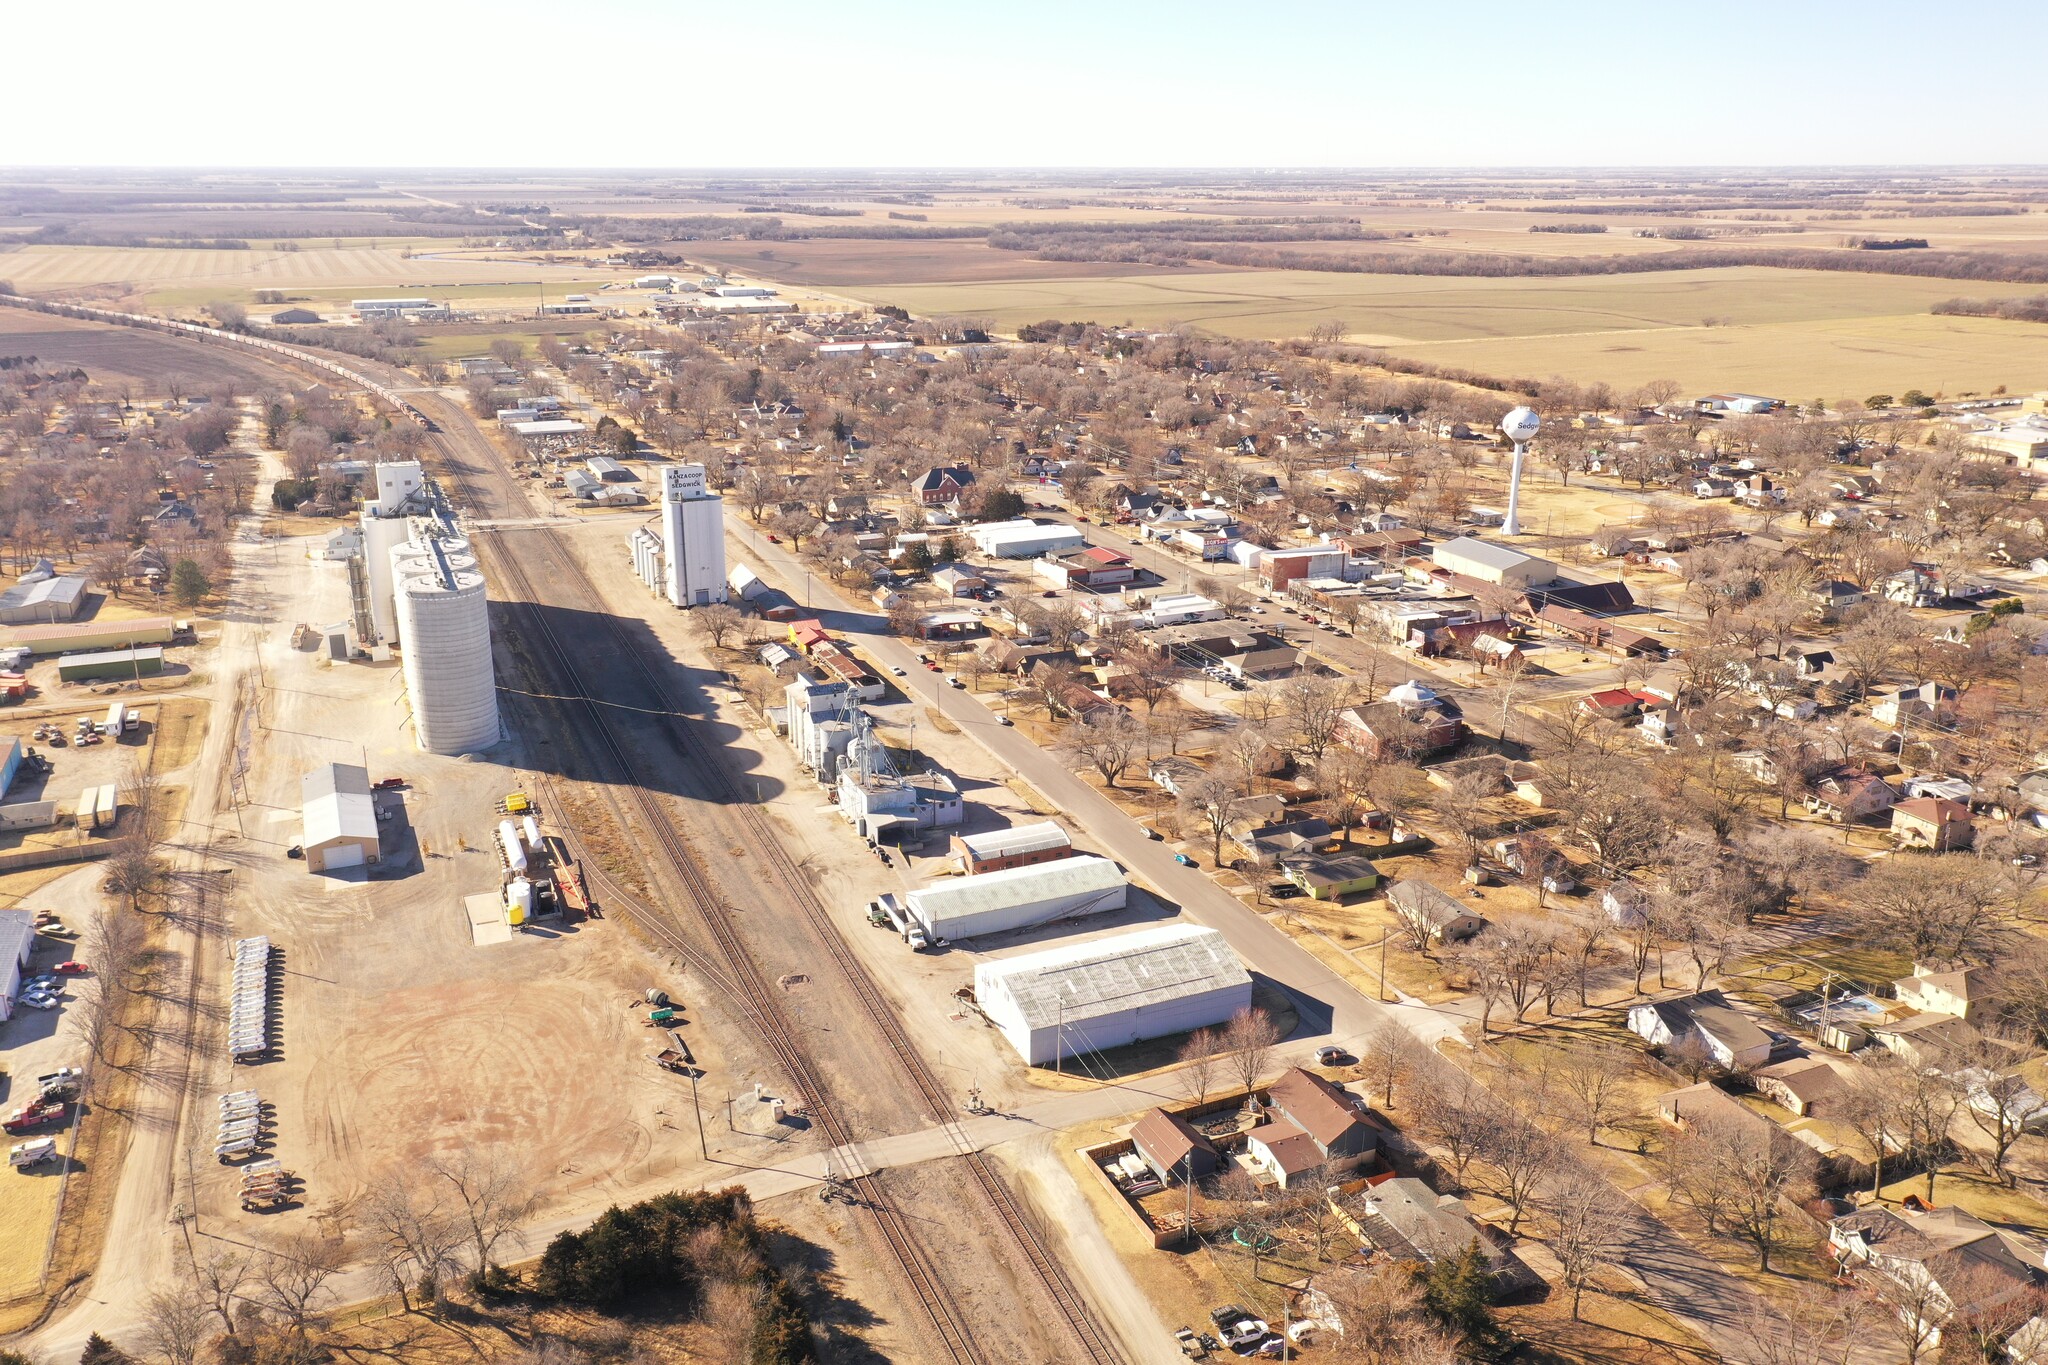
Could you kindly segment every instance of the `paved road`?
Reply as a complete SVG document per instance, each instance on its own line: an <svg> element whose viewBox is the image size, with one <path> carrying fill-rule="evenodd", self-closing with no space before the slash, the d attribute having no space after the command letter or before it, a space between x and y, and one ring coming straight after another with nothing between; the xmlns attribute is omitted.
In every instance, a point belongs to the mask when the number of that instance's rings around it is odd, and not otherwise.
<svg viewBox="0 0 2048 1365"><path fill-rule="evenodd" d="M1002 763L1026 779L1107 852L1177 902L1190 919L1222 932L1249 970L1287 991L1298 1007L1301 1023L1281 1052L1297 1061L1325 1042L1359 1049L1379 1026L1392 1019L1432 1046L1446 1038L1462 1038L1467 1018L1461 1010L1411 1003L1389 1004L1369 998L1205 875L1176 863L1168 847L1147 837L1138 824L1028 738L1005 726L972 694L945 686L942 675L923 669L909 646L888 634L884 617L845 606L816 610L827 627L859 640L863 649L885 666L903 667L905 691L940 708ZM1650 1215L1641 1214L1631 1232L1628 1264L1644 1281L1655 1303L1689 1325L1730 1359L1742 1359L1754 1335L1750 1327L1760 1302L1751 1290ZM807 569L797 557L749 525L729 520L728 533L756 566L786 585L803 584ZM821 582L813 591L814 600L841 600L835 588Z"/></svg>

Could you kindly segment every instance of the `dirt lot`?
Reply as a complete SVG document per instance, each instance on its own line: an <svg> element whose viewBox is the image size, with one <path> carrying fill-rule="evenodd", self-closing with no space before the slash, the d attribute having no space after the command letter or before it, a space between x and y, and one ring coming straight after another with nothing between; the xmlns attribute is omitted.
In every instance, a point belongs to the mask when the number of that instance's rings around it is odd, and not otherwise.
<svg viewBox="0 0 2048 1365"><path fill-rule="evenodd" d="M594 1208L651 1183L695 1179L684 1168L687 1089L646 1062L653 1036L630 1005L645 986L667 976L615 922L562 923L490 948L473 946L461 898L497 889L500 868L490 843L499 797L524 783L516 740L471 761L424 755L411 744L396 667L336 666L289 645L287 625L274 626L262 645L267 686L250 738L249 801L239 815L247 837L229 846L239 885L234 933L270 935L282 955L282 1044L275 1058L250 1067L213 1063L203 1095L248 1086L277 1107L276 1155L308 1180L301 1210L261 1216L234 1209L232 1172L203 1159L197 1164L201 1214L243 1226L292 1222L428 1160L501 1145L515 1151L544 1195L543 1216L589 1202ZM374 776L409 779L384 827L385 855L373 876L316 876L282 854L299 836L298 783L304 771L324 761L368 762ZM292 619L327 619L346 612L342 569L287 549L252 571L266 579L250 587L285 604ZM213 1140L203 1123L187 1137L204 1153Z"/></svg>

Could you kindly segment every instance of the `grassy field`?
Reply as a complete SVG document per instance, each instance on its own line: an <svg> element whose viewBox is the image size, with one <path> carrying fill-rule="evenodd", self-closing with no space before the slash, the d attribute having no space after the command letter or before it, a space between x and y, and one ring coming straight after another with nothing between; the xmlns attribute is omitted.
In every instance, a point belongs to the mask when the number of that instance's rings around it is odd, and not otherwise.
<svg viewBox="0 0 2048 1365"><path fill-rule="evenodd" d="M1153 326L1185 323L1227 335L1279 338L1304 335L1320 322L1342 321L1351 335L1401 353L1492 373L1544 377L1558 374L1625 385L1668 376L1693 387L1740 387L1807 399L1919 387L1947 392L2040 386L2048 374L2048 328L1988 320L1933 317L1928 306L1964 290L1956 281L1751 268L1568 278L1488 279L1243 271L966 283L845 286L842 292L926 312L991 316L1001 328L1051 317ZM2000 286L2000 294L2042 293L2041 286Z"/></svg>

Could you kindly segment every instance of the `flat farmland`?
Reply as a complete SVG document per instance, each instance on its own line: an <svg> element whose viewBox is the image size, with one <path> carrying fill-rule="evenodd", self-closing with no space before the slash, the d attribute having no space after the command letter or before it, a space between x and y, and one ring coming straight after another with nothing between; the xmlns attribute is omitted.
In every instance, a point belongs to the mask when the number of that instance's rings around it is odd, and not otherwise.
<svg viewBox="0 0 2048 1365"><path fill-rule="evenodd" d="M138 395L161 393L171 378L181 379L187 388L202 390L218 381L232 379L245 392L275 383L276 372L242 348L223 345L200 347L173 337L135 329L103 326L9 307L0 307L0 355L34 355L41 370L72 366L84 369L94 382L104 385L130 384Z"/></svg>
<svg viewBox="0 0 2048 1365"><path fill-rule="evenodd" d="M781 242L708 242L683 244L676 249L726 270L766 277L786 284L835 289L913 284L979 283L1068 278L1092 279L1179 274L1176 270L1107 262L1074 263L1035 260L1026 253L992 249L981 239L891 240L812 239Z"/></svg>
<svg viewBox="0 0 2048 1365"><path fill-rule="evenodd" d="M1153 326L1184 324L1227 335L1277 339L1305 335L1320 322L1341 321L1351 336L1395 351L1484 372L1629 384L1669 377L1693 387L1737 386L1828 398L1915 386L1952 392L2048 384L2048 327L1929 315L1931 304L1960 293L2041 294L2042 286L1972 286L1958 281L1755 268L1608 276L1502 279L1383 276L1293 271L1241 271L878 287L847 284L844 293L921 312L989 316L1004 330L1046 317Z"/></svg>
<svg viewBox="0 0 2048 1365"><path fill-rule="evenodd" d="M430 239L364 239L341 247L309 246L297 251L164 248L110 248L32 245L0 250L0 275L24 294L49 295L92 286L122 285L172 307L219 299L253 303L256 290L271 289L322 299L362 296L364 290L424 290L511 284L548 279L551 288L595 287L626 272L597 271L590 267L498 260L446 250L446 242ZM409 244L424 254L404 255Z"/></svg>
<svg viewBox="0 0 2048 1365"><path fill-rule="evenodd" d="M1725 389L1780 394L1797 402L1902 392L1915 387L1937 395L1981 394L2001 385L2020 393L2048 388L2048 326L1991 319L1934 316L1922 313L1723 327L1687 328L1396 345L1398 353L1487 373L1599 379L1623 388L1654 379L1675 378L1698 390Z"/></svg>

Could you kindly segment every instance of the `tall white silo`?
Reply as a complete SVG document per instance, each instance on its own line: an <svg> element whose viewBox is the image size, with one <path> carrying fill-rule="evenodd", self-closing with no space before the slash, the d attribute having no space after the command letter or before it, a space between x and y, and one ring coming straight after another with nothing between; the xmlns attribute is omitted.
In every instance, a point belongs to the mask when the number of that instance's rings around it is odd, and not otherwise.
<svg viewBox="0 0 2048 1365"><path fill-rule="evenodd" d="M485 748L499 742L499 726L485 580L470 555L448 553L440 544L411 545L416 552L409 556L394 552L395 601L406 685L411 699L416 741L421 748L440 754L458 754Z"/></svg>

